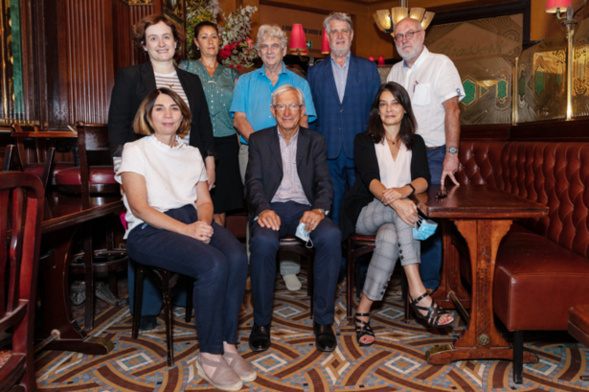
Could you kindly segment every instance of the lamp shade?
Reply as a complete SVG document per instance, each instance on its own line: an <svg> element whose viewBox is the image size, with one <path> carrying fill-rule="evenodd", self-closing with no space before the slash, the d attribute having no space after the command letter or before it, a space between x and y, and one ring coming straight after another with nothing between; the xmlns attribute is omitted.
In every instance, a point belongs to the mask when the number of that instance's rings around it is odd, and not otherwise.
<svg viewBox="0 0 589 392"><path fill-rule="evenodd" d="M373 62L375 61L374 57L373 56L369 56L368 59L369 60Z"/></svg>
<svg viewBox="0 0 589 392"><path fill-rule="evenodd" d="M322 36L322 41L321 52L322 54L326 54L330 53L330 47L329 42L326 31L324 28Z"/></svg>
<svg viewBox="0 0 589 392"><path fill-rule="evenodd" d="M380 66L384 66L385 64L384 56L383 55L379 55L377 62L377 65Z"/></svg>
<svg viewBox="0 0 589 392"><path fill-rule="evenodd" d="M546 5L546 13L556 13L559 8L561 12L565 12L568 6L572 5L572 0L547 0Z"/></svg>
<svg viewBox="0 0 589 392"><path fill-rule="evenodd" d="M299 53L305 55L308 53L305 35L302 24L293 24L291 34L290 40L289 49L292 54L296 54Z"/></svg>

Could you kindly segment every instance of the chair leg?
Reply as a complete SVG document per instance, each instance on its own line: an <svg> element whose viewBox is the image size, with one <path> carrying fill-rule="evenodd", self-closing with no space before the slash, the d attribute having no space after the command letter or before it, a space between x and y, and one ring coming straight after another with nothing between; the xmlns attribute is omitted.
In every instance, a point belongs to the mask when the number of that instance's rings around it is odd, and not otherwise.
<svg viewBox="0 0 589 392"><path fill-rule="evenodd" d="M307 258L307 262L308 280L307 294L310 299L310 318L313 319L314 303L313 299L314 293L314 254L310 254Z"/></svg>
<svg viewBox="0 0 589 392"><path fill-rule="evenodd" d="M135 271L134 298L133 314L132 318L133 322L132 329L132 338L137 340L140 326L140 323L142 307L143 282L144 276L144 267L137 263L134 263Z"/></svg>
<svg viewBox="0 0 589 392"><path fill-rule="evenodd" d="M83 234L84 267L86 296L85 313L85 327L88 332L93 329L94 316L95 296L94 275L93 270L94 258L92 242L92 235L90 226L87 224L82 226Z"/></svg>
<svg viewBox="0 0 589 392"><path fill-rule="evenodd" d="M514 332L513 355L513 380L515 384L522 384L523 380L523 331L519 330Z"/></svg>
<svg viewBox="0 0 589 392"><path fill-rule="evenodd" d="M190 279L190 281L187 285L187 296L186 303L185 318L185 322L188 322L187 323L191 321L193 306L194 306L193 301L194 279Z"/></svg>
<svg viewBox="0 0 589 392"><path fill-rule="evenodd" d="M168 353L167 358L167 365L170 367L174 365L173 340L173 326L172 307L171 298L172 298L170 282L171 273L165 270L161 270L162 289L162 293L166 328L166 333L167 349Z"/></svg>
<svg viewBox="0 0 589 392"><path fill-rule="evenodd" d="M354 280L354 258L351 254L352 249L351 248L351 242L352 241L348 240L347 249L348 254L347 257L347 276L346 280L347 288L347 302L346 307L348 320L352 319L353 294Z"/></svg>

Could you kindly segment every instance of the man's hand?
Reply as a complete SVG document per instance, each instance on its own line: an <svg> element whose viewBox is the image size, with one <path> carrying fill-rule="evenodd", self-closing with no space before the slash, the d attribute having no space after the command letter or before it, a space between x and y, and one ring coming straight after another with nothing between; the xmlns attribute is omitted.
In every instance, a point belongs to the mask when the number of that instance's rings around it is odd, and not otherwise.
<svg viewBox="0 0 589 392"><path fill-rule="evenodd" d="M456 179L454 174L458 171L459 163L457 154L452 154L446 153L445 158L443 164L443 169L441 177L441 186L443 190L445 186L445 180L447 176L452 180L454 184L458 186L459 182Z"/></svg>
<svg viewBox="0 0 589 392"><path fill-rule="evenodd" d="M410 226L414 226L418 219L417 207L414 202L408 199L398 199L390 205L396 212L400 218Z"/></svg>
<svg viewBox="0 0 589 392"><path fill-rule="evenodd" d="M258 216L258 224L262 227L269 228L275 231L277 231L280 229L281 223L280 217L272 210L263 210Z"/></svg>
<svg viewBox="0 0 589 392"><path fill-rule="evenodd" d="M212 226L200 220L187 225L187 231L186 235L201 241L207 244L210 242L211 238L214 233Z"/></svg>
<svg viewBox="0 0 589 392"><path fill-rule="evenodd" d="M310 210L305 212L299 222L305 224L305 231L311 233L326 216L318 210Z"/></svg>

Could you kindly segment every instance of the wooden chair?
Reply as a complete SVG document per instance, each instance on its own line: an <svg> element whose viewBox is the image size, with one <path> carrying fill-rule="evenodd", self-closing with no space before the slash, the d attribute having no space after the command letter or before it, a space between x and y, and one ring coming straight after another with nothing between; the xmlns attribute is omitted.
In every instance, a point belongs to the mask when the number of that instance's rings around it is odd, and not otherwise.
<svg viewBox="0 0 589 392"><path fill-rule="evenodd" d="M346 308L348 321L352 319L353 295L355 272L355 259L361 256L372 253L375 247L375 236L370 236L353 233L348 237L347 242L347 299ZM402 273L402 289L405 296L405 303L404 312L405 322L409 322L411 316L410 305L407 294L408 290L406 279L404 273Z"/></svg>
<svg viewBox="0 0 589 392"><path fill-rule="evenodd" d="M79 136L77 137L80 166L61 170L55 177L57 185L59 191L66 193L81 194L84 202L89 205L90 195L119 194L119 185L114 178L114 171L110 151L108 136L108 132L106 124L90 124L79 122L75 124Z"/></svg>
<svg viewBox="0 0 589 392"><path fill-rule="evenodd" d="M27 173L31 173L41 178L47 191L49 185L55 185L55 177L57 173L64 169L73 168L75 164L67 162L54 162L56 148L52 145L48 144L45 138L28 138L22 135L25 133L35 133L40 131L39 126L35 125L22 125L16 123L12 125L12 134L16 142L16 148L14 153L16 160L15 170L21 170ZM49 161L49 172L46 174L46 162ZM32 148L27 142L32 142Z"/></svg>
<svg viewBox="0 0 589 392"><path fill-rule="evenodd" d="M55 175L57 186L59 192L80 194L82 198L82 206L89 209L91 196L118 195L121 188L114 178L114 170L110 153L107 128L106 124L87 124L79 121L76 125L78 136L78 150L80 166L62 170ZM128 262L126 251L121 249L115 249L113 223L111 217L107 217L105 221L106 227L106 249L95 249L89 224L83 227L84 233L83 237L84 263L71 263L70 273L75 274L84 274L86 303L85 307L85 325L88 330L93 330L95 293L94 274L107 274L109 278L109 288L116 296L117 292L116 272L125 270Z"/></svg>
<svg viewBox="0 0 589 392"><path fill-rule="evenodd" d="M314 282L314 276L313 272L315 252L314 248L307 248L304 242L295 236L287 236L280 239L279 246L279 254L281 250L295 253L304 257L306 261L307 265L308 282L307 285L307 294L310 298L310 318L313 318L313 304Z"/></svg>
<svg viewBox="0 0 589 392"><path fill-rule="evenodd" d="M11 349L0 349L0 391L18 390L23 391L36 391L34 364L34 322L38 264L44 200L44 191L40 180L31 174L14 172L0 173L0 244L0 282L2 282L0 293L0 333L11 333Z"/></svg>
<svg viewBox="0 0 589 392"><path fill-rule="evenodd" d="M181 275L164 269L145 265L135 260L131 260L135 268L134 302L133 310L132 333L132 338L137 340L139 333L141 316L141 312L143 300L142 296L143 292L143 283L146 272L154 277L162 293L162 298L166 331L167 355L167 364L169 367L174 366L173 331L172 293L179 280ZM190 322L192 315L193 302L192 297L192 289L193 285L189 284L187 291L187 298L185 316L185 322Z"/></svg>

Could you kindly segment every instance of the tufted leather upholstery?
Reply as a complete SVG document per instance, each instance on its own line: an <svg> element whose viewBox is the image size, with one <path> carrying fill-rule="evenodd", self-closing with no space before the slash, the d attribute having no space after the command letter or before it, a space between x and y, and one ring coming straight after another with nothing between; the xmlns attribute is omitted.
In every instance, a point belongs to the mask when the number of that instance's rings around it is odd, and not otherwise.
<svg viewBox="0 0 589 392"><path fill-rule="evenodd" d="M518 221L501 242L496 261L494 292L494 311L509 330L567 330L568 310L571 306L585 302L589 285L589 161L589 143L462 141L460 145L459 159L462 165L457 177L461 183L486 183L516 195L548 205L550 209L548 217Z"/></svg>

